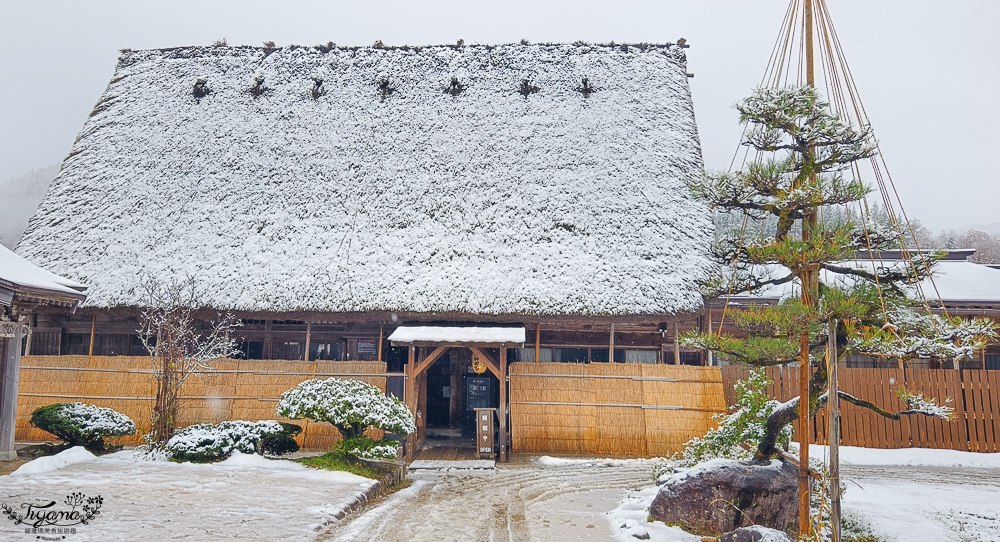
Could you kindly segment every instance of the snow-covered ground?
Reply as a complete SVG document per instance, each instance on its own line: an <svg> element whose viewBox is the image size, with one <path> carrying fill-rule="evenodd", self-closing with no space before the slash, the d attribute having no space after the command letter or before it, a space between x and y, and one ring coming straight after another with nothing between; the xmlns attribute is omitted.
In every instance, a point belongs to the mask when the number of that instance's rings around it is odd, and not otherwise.
<svg viewBox="0 0 1000 542"><path fill-rule="evenodd" d="M884 541L909 542L1000 542L1000 455L929 449L880 450L841 446L841 477L848 486L843 501L844 516L863 519ZM647 522L647 510L658 489L654 486L630 493L608 516L619 542L636 542L635 535L648 534L652 542L699 542L701 538L660 522ZM810 455L815 458L826 458L827 447L811 446Z"/></svg>
<svg viewBox="0 0 1000 542"><path fill-rule="evenodd" d="M80 527L72 540L116 540L185 538L189 540L241 539L411 542L486 541L603 541L636 542L634 535L648 535L653 542L699 542L701 537L647 519L647 509L657 489L651 478L655 459L519 458L494 470L419 471L410 475L415 483L360 513L335 521L335 515L373 482L348 474L308 469L296 463L241 455L214 465L134 461L126 452L95 459L83 450L72 450L25 464L16 474L0 477L0 502L10 505L33 500L60 500L72 492L103 496L102 513L87 526ZM845 514L866 517L876 531L897 542L1000 541L1000 454L978 454L940 450L869 450L844 447L842 476L849 486L844 501ZM0 517L0 540L36 540L5 517ZM812 448L813 457L824 457L825 448Z"/></svg>
<svg viewBox="0 0 1000 542"><path fill-rule="evenodd" d="M40 458L25 464L12 474L0 477L0 502L23 514L22 503L46 503L55 500L61 507L68 495L78 492L88 497L102 497L100 513L86 525L76 525L76 534L65 538L74 541L151 540L185 539L190 540L214 540L228 538L248 540L308 540L316 538L331 521L375 482L352 474L311 469L295 462L238 454L217 464L199 464L136 460L129 451L97 458L81 448L73 448L55 456ZM36 534L25 534L25 525L16 525L5 514L0 520L0 540L36 540ZM50 540L60 540L58 535L48 535Z"/></svg>

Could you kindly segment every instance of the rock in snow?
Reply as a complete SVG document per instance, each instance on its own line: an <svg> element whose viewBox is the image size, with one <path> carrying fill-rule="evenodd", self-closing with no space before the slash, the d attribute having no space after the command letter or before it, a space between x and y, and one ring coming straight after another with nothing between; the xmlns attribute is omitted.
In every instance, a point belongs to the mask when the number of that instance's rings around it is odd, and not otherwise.
<svg viewBox="0 0 1000 542"><path fill-rule="evenodd" d="M687 532L715 535L732 531L740 527L758 525L784 531L796 527L798 520L797 505L798 472L796 466L776 459L761 465L732 460L715 459L673 476L664 483L650 506L649 515L670 525L678 525Z"/></svg>
<svg viewBox="0 0 1000 542"><path fill-rule="evenodd" d="M724 534L719 538L719 542L794 542L785 532L759 526L753 526L751 527L742 527L732 532Z"/></svg>

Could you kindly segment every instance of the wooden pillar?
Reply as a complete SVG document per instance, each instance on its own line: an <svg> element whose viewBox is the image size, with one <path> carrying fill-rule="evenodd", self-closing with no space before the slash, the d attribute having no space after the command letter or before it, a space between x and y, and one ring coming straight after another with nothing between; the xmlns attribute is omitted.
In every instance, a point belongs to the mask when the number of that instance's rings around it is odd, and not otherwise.
<svg viewBox="0 0 1000 542"><path fill-rule="evenodd" d="M405 372L404 396L406 405L414 416L416 424L417 398L415 380L415 347L409 345L408 350L408 360ZM409 463L413 461L415 451L414 448L416 441L416 433L406 436L406 462Z"/></svg>
<svg viewBox="0 0 1000 542"><path fill-rule="evenodd" d="M614 364L615 331L613 322L610 326L609 351L609 362Z"/></svg>
<svg viewBox="0 0 1000 542"><path fill-rule="evenodd" d="M96 324L96 311L92 318L92 327L90 337L88 356L90 358L92 358L93 354L95 334Z"/></svg>
<svg viewBox="0 0 1000 542"><path fill-rule="evenodd" d="M33 333L31 331L31 327L29 327L27 331L25 348L24 349L24 356L31 356L32 338Z"/></svg>
<svg viewBox="0 0 1000 542"><path fill-rule="evenodd" d="M304 357L302 358L306 361L309 361L309 355L311 336L311 321L307 321L307 326L305 340Z"/></svg>
<svg viewBox="0 0 1000 542"><path fill-rule="evenodd" d="M681 365L680 357L679 342L679 327L676 321L673 325L674 337L674 365Z"/></svg>
<svg viewBox="0 0 1000 542"><path fill-rule="evenodd" d="M540 362L540 322L536 326L536 330L535 353L535 362L536 364Z"/></svg>
<svg viewBox="0 0 1000 542"><path fill-rule="evenodd" d="M712 313L711 309L708 309L707 324L708 329L708 333L710 336L713 332L713 326ZM712 350L706 350L707 362L708 366L714 366L714 354Z"/></svg>
<svg viewBox="0 0 1000 542"><path fill-rule="evenodd" d="M499 419L500 423L499 431L500 441L499 460L503 463L507 462L509 454L508 437L508 417L509 413L508 396L507 369L507 349L501 346L499 358L497 362L500 373Z"/></svg>
<svg viewBox="0 0 1000 542"><path fill-rule="evenodd" d="M382 360L382 354L384 330L384 325L380 325L380 333L377 354L377 360L381 362Z"/></svg>
<svg viewBox="0 0 1000 542"><path fill-rule="evenodd" d="M5 354L0 360L2 372L0 376L0 460L10 461L16 459L16 453L14 446L15 428L21 354L21 346L26 325L15 318L13 322L15 330L12 338L4 339L0 338L0 342L6 342L6 348L0 348L0 353Z"/></svg>

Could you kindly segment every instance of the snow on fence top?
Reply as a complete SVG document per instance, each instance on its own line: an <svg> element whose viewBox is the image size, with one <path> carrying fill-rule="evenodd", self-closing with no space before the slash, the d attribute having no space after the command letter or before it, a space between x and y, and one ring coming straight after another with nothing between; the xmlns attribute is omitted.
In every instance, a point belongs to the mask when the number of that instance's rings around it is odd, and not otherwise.
<svg viewBox="0 0 1000 542"><path fill-rule="evenodd" d="M704 172L683 53L677 46L516 45L406 48L203 47L123 52L114 77L83 128L18 248L21 254L53 270L93 285L86 305L100 307L142 305L141 278L195 275L213 308L255 311L399 311L486 314L659 314L695 310L703 303L695 282L711 268L704 254L713 231L708 209L690 198L683 182Z"/></svg>
<svg viewBox="0 0 1000 542"><path fill-rule="evenodd" d="M400 326L387 338L390 342L401 344L407 344L421 342L448 343L505 343L524 344L526 337L525 327L456 327L434 326Z"/></svg>

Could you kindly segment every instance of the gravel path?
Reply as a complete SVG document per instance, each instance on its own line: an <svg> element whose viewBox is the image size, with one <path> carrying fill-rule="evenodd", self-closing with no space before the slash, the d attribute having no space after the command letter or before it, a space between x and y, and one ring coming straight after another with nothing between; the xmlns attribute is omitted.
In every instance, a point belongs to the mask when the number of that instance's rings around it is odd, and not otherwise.
<svg viewBox="0 0 1000 542"><path fill-rule="evenodd" d="M572 540L576 542L605 541L612 539L610 525L604 516L620 504L627 492L651 484L652 462L643 460L598 461L581 461L565 465L540 465L529 461L498 466L495 471L418 472L411 475L414 485L393 495L363 514L336 525L320 539L339 542L377 540L387 542L440 542L458 540L499 542L558 541Z"/></svg>

